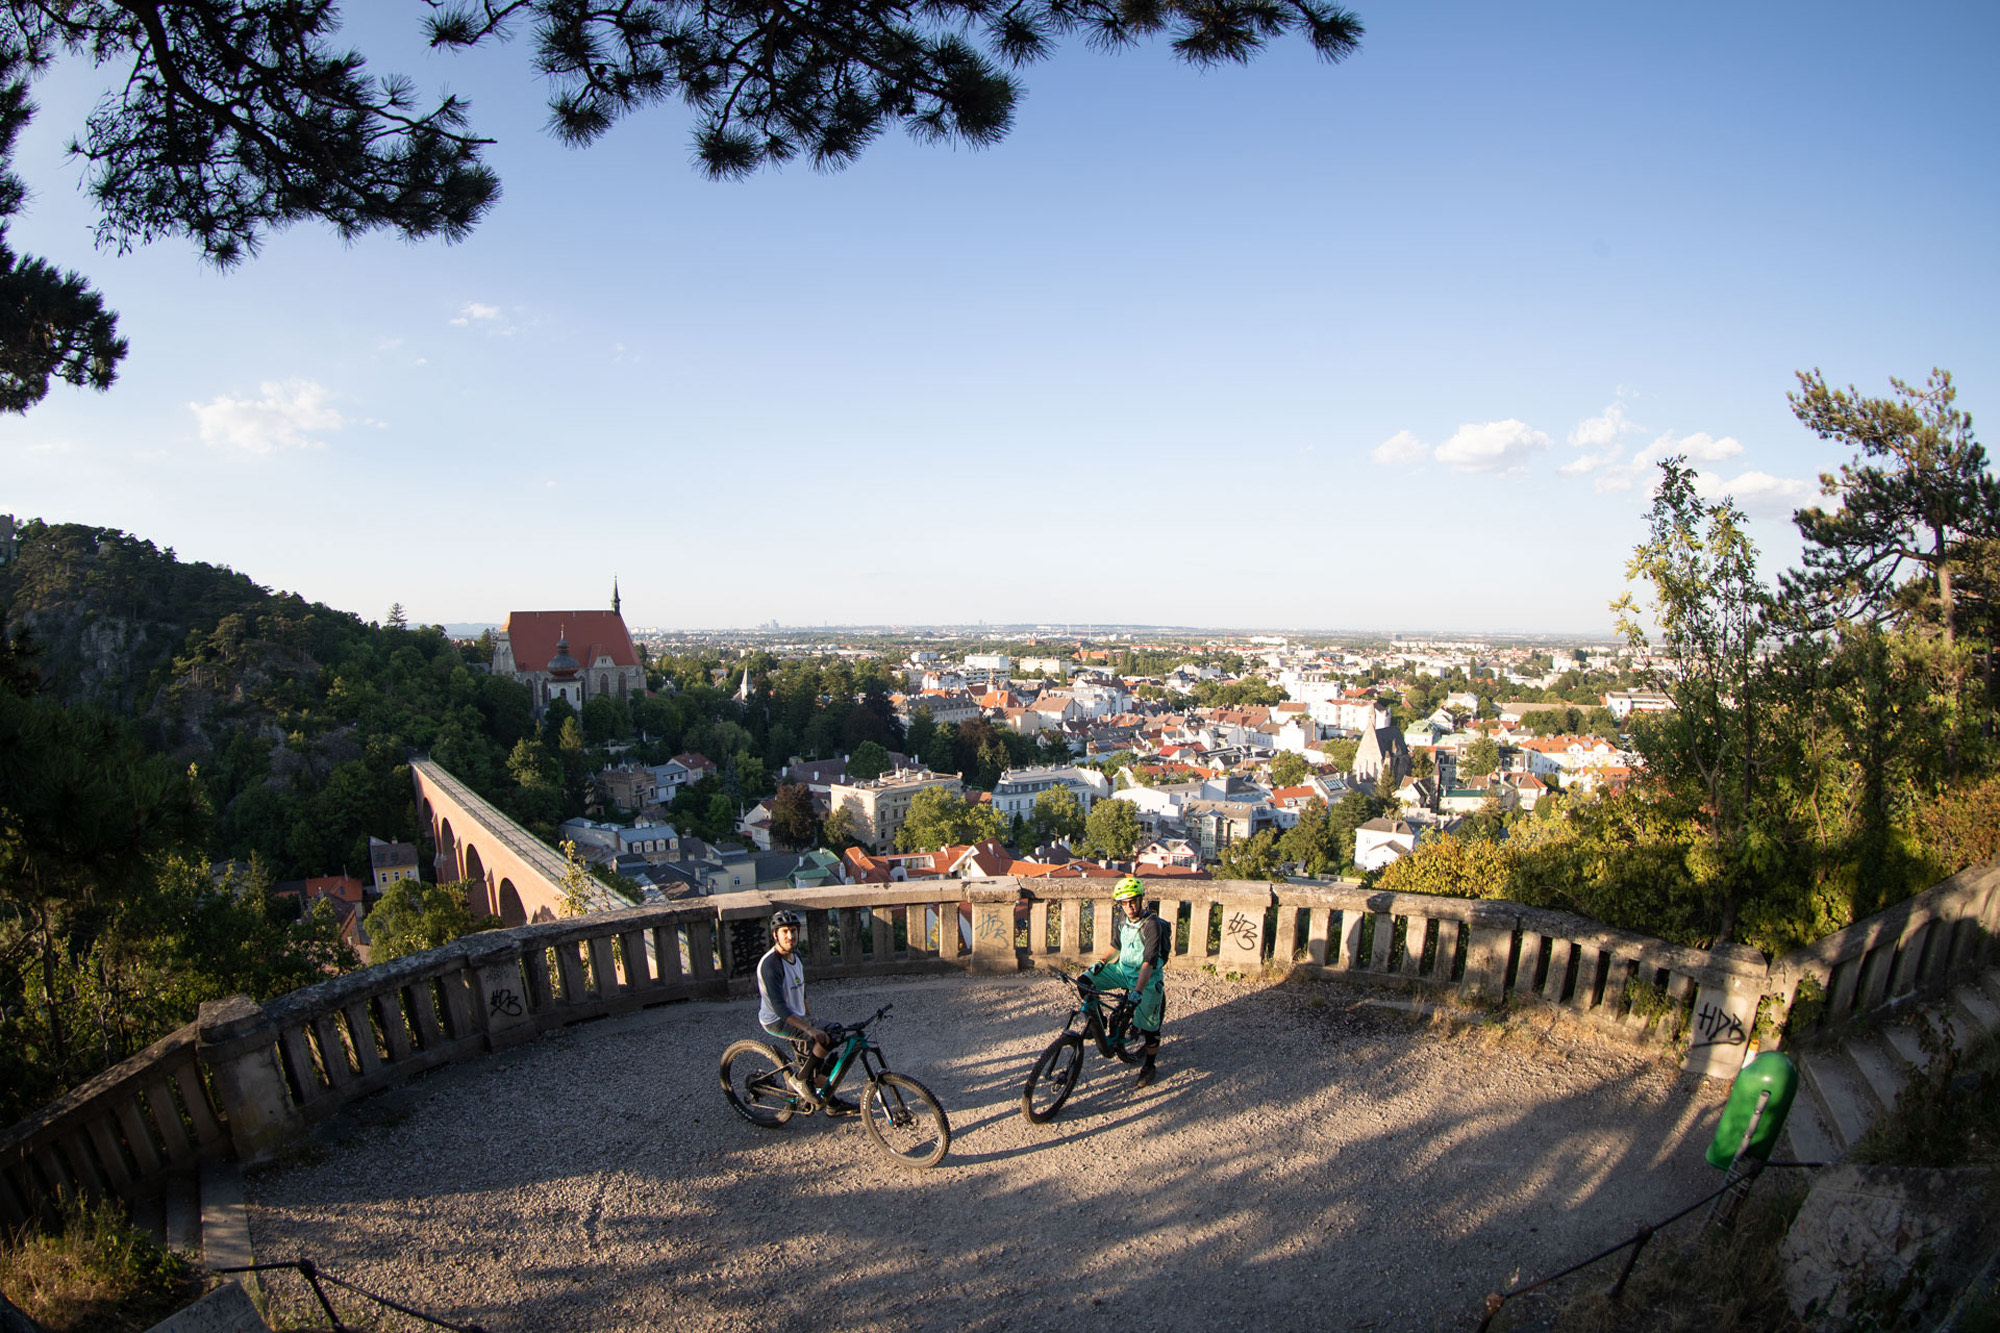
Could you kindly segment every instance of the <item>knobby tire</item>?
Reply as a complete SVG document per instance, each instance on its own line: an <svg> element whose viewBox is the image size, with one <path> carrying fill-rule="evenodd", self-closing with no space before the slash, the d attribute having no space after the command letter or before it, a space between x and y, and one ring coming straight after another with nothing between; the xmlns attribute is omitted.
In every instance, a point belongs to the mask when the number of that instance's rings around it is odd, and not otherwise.
<svg viewBox="0 0 2000 1333"><path fill-rule="evenodd" d="M1082 1038L1074 1034L1065 1034L1054 1041L1043 1052L1030 1072L1021 1097L1021 1113L1030 1124L1042 1124L1055 1117L1063 1107L1078 1081L1084 1057Z"/></svg>
<svg viewBox="0 0 2000 1333"><path fill-rule="evenodd" d="M916 1169L931 1168L944 1158L950 1145L951 1129L946 1113L934 1095L918 1081L902 1074L884 1073L869 1082L861 1099L862 1118L868 1135L883 1152L899 1165Z"/></svg>
<svg viewBox="0 0 2000 1333"><path fill-rule="evenodd" d="M788 1061L768 1043L754 1039L744 1039L729 1046L722 1055L719 1072L723 1091L731 1107L748 1122L761 1128L774 1129L786 1124L794 1114L795 1098L782 1076Z"/></svg>

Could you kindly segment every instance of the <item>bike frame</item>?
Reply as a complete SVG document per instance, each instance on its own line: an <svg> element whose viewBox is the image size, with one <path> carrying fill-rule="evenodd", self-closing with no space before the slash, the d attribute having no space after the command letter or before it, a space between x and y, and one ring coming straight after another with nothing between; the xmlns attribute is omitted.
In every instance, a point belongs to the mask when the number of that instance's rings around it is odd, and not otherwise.
<svg viewBox="0 0 2000 1333"><path fill-rule="evenodd" d="M881 1072L887 1072L886 1061L877 1069L871 1056L880 1057L881 1051L867 1040L864 1032L857 1028L843 1031L840 1049L829 1064L823 1064L820 1086L815 1089L816 1096L823 1102L833 1095L847 1072L858 1061L869 1081L874 1081Z"/></svg>
<svg viewBox="0 0 2000 1333"><path fill-rule="evenodd" d="M1073 1025L1080 1016L1084 1017L1083 1037L1093 1042L1104 1059L1118 1058L1110 1040L1108 1014L1115 1011L1130 996L1126 990L1097 990L1093 988L1091 1000L1086 1004L1080 995L1064 1024L1063 1035L1069 1034ZM1059 973L1067 981L1074 985L1074 979Z"/></svg>

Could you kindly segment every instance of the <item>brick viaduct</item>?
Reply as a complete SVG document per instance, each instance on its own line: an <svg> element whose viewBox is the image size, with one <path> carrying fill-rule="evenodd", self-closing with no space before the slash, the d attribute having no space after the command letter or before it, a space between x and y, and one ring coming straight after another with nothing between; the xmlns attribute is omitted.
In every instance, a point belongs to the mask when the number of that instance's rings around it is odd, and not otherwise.
<svg viewBox="0 0 2000 1333"><path fill-rule="evenodd" d="M491 913L509 927L552 920L562 915L564 859L433 761L418 758L411 763L417 810L434 843L436 872L439 882L472 881L468 906L475 916ZM602 906L627 906L608 899Z"/></svg>

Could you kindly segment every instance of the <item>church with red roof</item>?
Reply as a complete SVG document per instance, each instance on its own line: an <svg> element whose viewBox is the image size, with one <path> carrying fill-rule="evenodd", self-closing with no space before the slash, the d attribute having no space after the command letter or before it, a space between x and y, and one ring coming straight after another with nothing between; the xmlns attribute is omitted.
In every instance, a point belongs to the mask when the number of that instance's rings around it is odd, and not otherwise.
<svg viewBox="0 0 2000 1333"><path fill-rule="evenodd" d="M534 693L534 707L538 716L559 696L578 709L587 699L604 696L628 699L645 694L645 672L621 613L619 595L615 586L610 610L513 611L495 638L493 673L526 683Z"/></svg>

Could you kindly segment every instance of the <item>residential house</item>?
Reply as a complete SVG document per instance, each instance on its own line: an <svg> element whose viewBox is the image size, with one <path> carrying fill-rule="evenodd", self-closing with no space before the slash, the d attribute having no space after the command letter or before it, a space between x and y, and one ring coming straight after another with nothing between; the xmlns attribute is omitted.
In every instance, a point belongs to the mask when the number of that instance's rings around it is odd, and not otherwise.
<svg viewBox="0 0 2000 1333"><path fill-rule="evenodd" d="M1674 709L1673 701L1665 694L1655 690L1610 691L1604 697L1604 705L1616 720L1622 722L1635 712L1664 712Z"/></svg>
<svg viewBox="0 0 2000 1333"><path fill-rule="evenodd" d="M1406 821L1376 818L1356 828L1354 858L1356 866L1364 872L1379 870L1400 857L1414 850L1419 839L1417 831Z"/></svg>
<svg viewBox="0 0 2000 1333"><path fill-rule="evenodd" d="M384 841L371 836L368 841L373 889L379 893L400 880L420 878L417 847L413 843Z"/></svg>
<svg viewBox="0 0 2000 1333"><path fill-rule="evenodd" d="M674 861L683 855L682 840L673 825L642 819L630 825L625 825L572 818L558 826L559 839L574 842L585 859L593 863L608 861L625 855L641 855L652 861Z"/></svg>
<svg viewBox="0 0 2000 1333"><path fill-rule="evenodd" d="M1134 873L1145 874L1150 870L1169 867L1194 870L1202 868L1198 850L1185 839L1152 840L1136 850L1134 857Z"/></svg>

